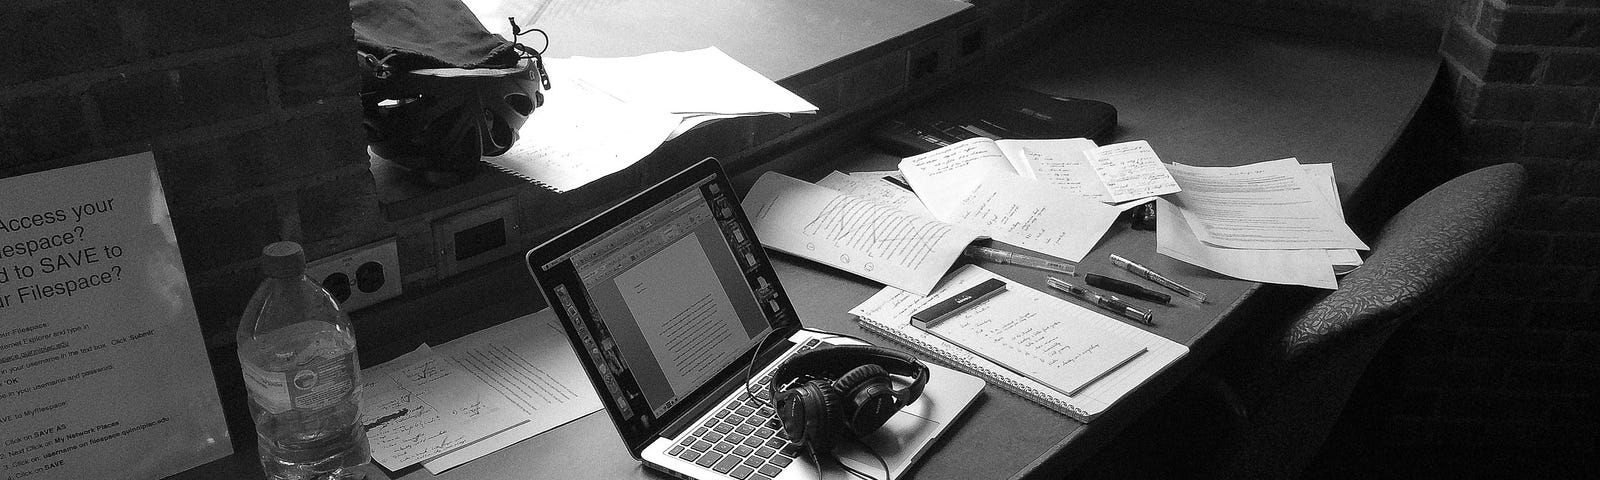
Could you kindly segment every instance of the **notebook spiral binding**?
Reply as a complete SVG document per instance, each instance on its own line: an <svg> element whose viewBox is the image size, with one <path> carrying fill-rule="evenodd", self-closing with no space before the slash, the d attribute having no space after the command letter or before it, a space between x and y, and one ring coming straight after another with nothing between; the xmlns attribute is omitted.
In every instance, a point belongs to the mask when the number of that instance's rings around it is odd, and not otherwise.
<svg viewBox="0 0 1600 480"><path fill-rule="evenodd" d="M939 346L928 343L916 338L906 337L896 330L882 325L872 319L858 316L857 320L869 332L893 342L929 355L938 363L979 376L997 385L1007 392L1083 422L1089 422L1094 416L1074 406L1061 402L1054 395L1017 382L1009 376L963 359Z"/></svg>
<svg viewBox="0 0 1600 480"><path fill-rule="evenodd" d="M520 178L539 187L549 190L555 193L564 193L565 190L557 188L540 180L531 177L521 172L495 162L488 160L484 160L481 162L504 172Z"/></svg>

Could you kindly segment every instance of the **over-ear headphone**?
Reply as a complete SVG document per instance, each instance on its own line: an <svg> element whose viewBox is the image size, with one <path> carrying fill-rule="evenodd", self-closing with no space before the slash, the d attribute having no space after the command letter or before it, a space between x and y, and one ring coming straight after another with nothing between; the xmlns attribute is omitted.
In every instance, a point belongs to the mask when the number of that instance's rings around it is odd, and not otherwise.
<svg viewBox="0 0 1600 480"><path fill-rule="evenodd" d="M929 369L914 357L901 352L869 345L833 345L799 353L787 360L775 370L769 386L782 427L781 435L791 441L809 445L820 450L829 449L844 433L859 437L873 433L903 407L917 400L928 380ZM895 389L890 374L912 379L908 387Z"/></svg>

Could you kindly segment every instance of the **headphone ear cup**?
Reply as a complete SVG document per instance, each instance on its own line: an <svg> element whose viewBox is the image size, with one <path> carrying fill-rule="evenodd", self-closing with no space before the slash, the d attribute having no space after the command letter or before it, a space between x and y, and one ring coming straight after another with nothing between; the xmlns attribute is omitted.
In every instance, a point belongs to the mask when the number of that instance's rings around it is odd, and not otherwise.
<svg viewBox="0 0 1600 480"><path fill-rule="evenodd" d="M848 398L853 396L852 391L866 381L876 377L883 377L887 376L887 371L880 366L875 364L866 364L855 368L840 376L835 382L835 386Z"/></svg>
<svg viewBox="0 0 1600 480"><path fill-rule="evenodd" d="M802 444L807 444L819 449L825 449L831 446L832 439L839 428L842 401L840 392L831 382L824 380L811 380L801 385L781 392L777 398L777 413L782 425L781 435L789 441Z"/></svg>
<svg viewBox="0 0 1600 480"><path fill-rule="evenodd" d="M894 393L888 372L877 364L867 364L855 368L840 377L835 383L843 395L847 407L843 421L847 430L858 436L865 436L875 431L899 410L900 404Z"/></svg>

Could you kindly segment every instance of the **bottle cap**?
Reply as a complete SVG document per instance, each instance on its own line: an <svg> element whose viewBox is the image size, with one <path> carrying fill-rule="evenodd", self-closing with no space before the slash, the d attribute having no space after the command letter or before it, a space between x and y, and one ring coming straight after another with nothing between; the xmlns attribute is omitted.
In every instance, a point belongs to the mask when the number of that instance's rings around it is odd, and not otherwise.
<svg viewBox="0 0 1600 480"><path fill-rule="evenodd" d="M265 275L276 278L290 278L300 276L305 272L306 262L306 256L302 246L297 243L289 241L271 243L262 249L263 258L262 270Z"/></svg>

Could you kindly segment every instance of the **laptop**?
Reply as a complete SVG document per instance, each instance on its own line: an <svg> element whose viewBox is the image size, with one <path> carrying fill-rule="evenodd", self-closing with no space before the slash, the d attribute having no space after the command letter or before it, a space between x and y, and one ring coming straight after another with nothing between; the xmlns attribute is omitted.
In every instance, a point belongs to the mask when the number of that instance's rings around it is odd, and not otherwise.
<svg viewBox="0 0 1600 480"><path fill-rule="evenodd" d="M808 450L784 440L765 385L773 369L798 351L859 342L851 338L803 328L725 173L715 159L707 158L530 250L524 258L544 297L554 309L628 451L647 466L686 479L810 479L825 471L830 478L842 475L833 460L877 478L899 478L972 402L984 385L982 379L932 364L923 394L863 441L871 453L846 440L828 456L824 451L821 471ZM894 377L898 388L910 379Z"/></svg>

